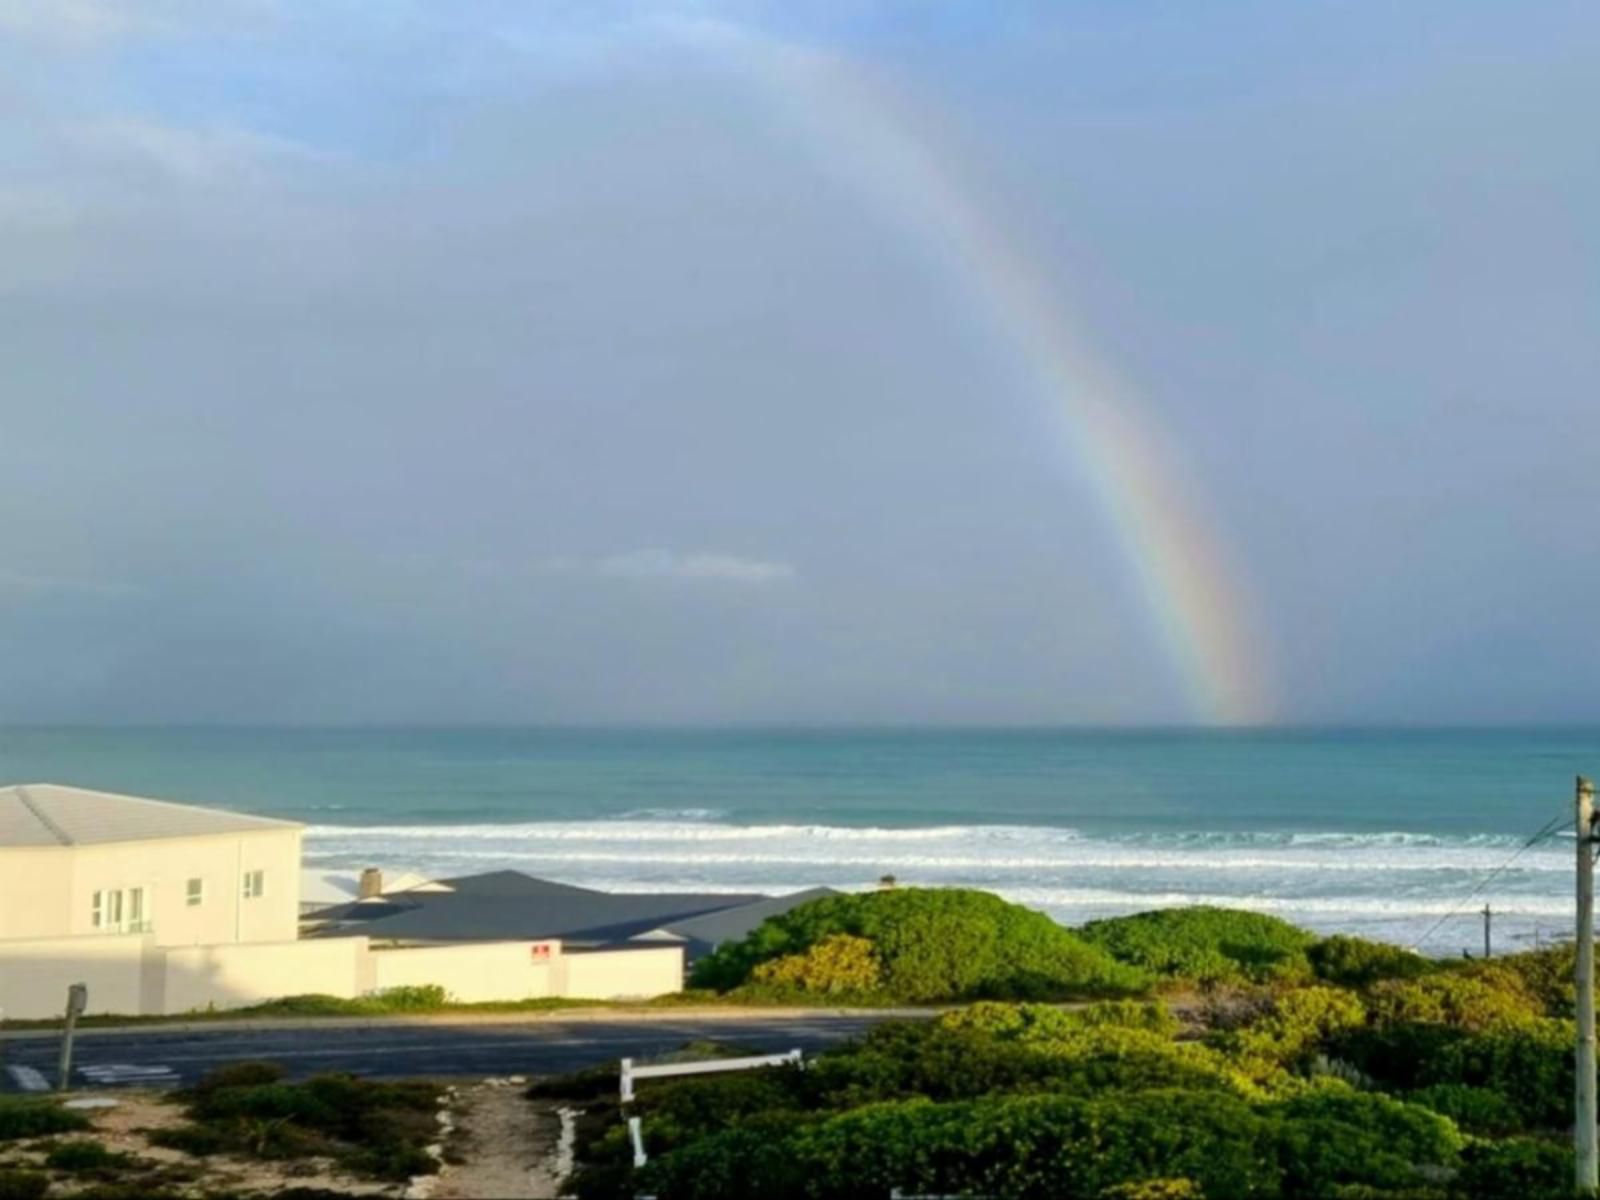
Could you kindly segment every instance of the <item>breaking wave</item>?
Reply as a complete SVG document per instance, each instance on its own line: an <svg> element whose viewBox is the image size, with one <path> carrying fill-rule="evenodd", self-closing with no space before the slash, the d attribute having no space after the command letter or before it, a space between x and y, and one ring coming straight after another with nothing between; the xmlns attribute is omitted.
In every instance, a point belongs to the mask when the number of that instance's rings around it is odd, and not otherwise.
<svg viewBox="0 0 1600 1200"><path fill-rule="evenodd" d="M890 874L902 885L971 886L994 891L1072 922L1150 908L1204 903L1276 913L1315 929L1359 932L1406 942L1461 907L1487 873L1503 865L1521 843L1517 837L1494 835L1452 836L1401 832L1157 833L1094 835L1062 827L972 824L901 828L800 824L736 825L711 809L640 810L615 819L467 825L312 826L307 832L307 862L320 866L380 865L446 877L508 867L569 882L618 890L783 891L820 885L859 890ZM1496 932L1512 942L1555 932L1569 908L1570 847L1548 843L1522 853L1475 902L1437 933L1446 947L1460 941L1486 899L1497 912Z"/></svg>

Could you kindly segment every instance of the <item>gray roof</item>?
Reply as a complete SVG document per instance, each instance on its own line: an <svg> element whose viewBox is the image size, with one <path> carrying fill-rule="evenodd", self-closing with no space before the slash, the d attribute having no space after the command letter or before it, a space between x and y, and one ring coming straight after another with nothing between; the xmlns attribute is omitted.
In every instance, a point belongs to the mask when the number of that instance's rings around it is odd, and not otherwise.
<svg viewBox="0 0 1600 1200"><path fill-rule="evenodd" d="M565 895L570 896L596 896L605 894L592 889L538 878L516 870L502 870L480 874L441 879L433 881L457 895L487 898L518 899L539 896Z"/></svg>
<svg viewBox="0 0 1600 1200"><path fill-rule="evenodd" d="M560 939L581 943L609 944L668 927L676 922L766 899L758 894L696 893L606 893L539 879L514 870L439 880L452 891L417 890L389 894L377 899L335 906L308 914L308 920L329 923L317 932L322 936L357 935L406 941L470 941Z"/></svg>
<svg viewBox="0 0 1600 1200"><path fill-rule="evenodd" d="M752 902L716 910L670 923L661 928L684 939L692 945L691 957L700 949L710 949L725 941L739 940L747 936L768 918L780 915L808 902L840 893L828 887L817 887L774 897L763 897Z"/></svg>
<svg viewBox="0 0 1600 1200"><path fill-rule="evenodd" d="M51 784L0 786L0 848L90 845L300 828L296 823L174 803Z"/></svg>
<svg viewBox="0 0 1600 1200"><path fill-rule="evenodd" d="M542 880L514 870L438 881L453 891L409 891L314 911L308 919L323 923L311 936L367 936L383 940L427 942L560 939L579 945L613 945L656 932L681 939L691 960L723 941L745 936L767 919L813 899L835 894L831 889L817 888L778 897L737 893L607 893Z"/></svg>

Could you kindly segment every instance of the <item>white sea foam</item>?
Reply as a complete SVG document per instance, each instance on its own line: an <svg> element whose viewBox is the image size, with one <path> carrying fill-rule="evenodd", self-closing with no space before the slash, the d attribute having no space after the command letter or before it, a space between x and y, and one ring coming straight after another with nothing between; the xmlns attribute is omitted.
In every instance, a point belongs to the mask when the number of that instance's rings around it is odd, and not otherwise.
<svg viewBox="0 0 1600 1200"><path fill-rule="evenodd" d="M712 809L642 810L619 819L482 825L352 827L319 825L308 830L308 859L321 864L352 866L382 861L444 876L506 867L611 890L784 891L821 884L846 889L869 886L882 875L893 874L904 884L983 887L1070 921L1171 905L1206 903L1273 912L1318 929L1351 929L1407 941L1474 900L1439 936L1457 939L1459 926L1487 899L1501 916L1500 931L1511 939L1554 928L1569 907L1570 847L1548 844L1519 852L1520 839L1493 835L1451 836L1402 832L1188 833L1093 835L1069 828L1002 825L954 825L911 828L733 824ZM1515 854L1515 860L1481 897L1471 889Z"/></svg>

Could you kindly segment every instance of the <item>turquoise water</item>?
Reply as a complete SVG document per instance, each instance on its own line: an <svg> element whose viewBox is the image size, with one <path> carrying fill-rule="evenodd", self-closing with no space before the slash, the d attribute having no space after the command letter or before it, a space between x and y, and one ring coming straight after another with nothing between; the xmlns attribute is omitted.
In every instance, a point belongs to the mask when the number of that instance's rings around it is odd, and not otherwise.
<svg viewBox="0 0 1600 1200"><path fill-rule="evenodd" d="M42 729L0 731L0 758L7 781L55 781L232 807L306 821L311 862L458 872L508 866L602 887L787 888L822 883L858 888L889 872L905 882L985 885L1071 921L1165 903L1226 902L1280 913L1308 925L1414 939L1468 898L1467 915L1446 919L1433 948L1473 943L1475 912L1487 900L1503 914L1496 926L1508 941L1560 932L1570 908L1570 844L1555 839L1526 852L1478 898L1470 890L1527 835L1568 809L1574 773L1600 774L1600 730L1207 732L969 731L743 731Z"/></svg>

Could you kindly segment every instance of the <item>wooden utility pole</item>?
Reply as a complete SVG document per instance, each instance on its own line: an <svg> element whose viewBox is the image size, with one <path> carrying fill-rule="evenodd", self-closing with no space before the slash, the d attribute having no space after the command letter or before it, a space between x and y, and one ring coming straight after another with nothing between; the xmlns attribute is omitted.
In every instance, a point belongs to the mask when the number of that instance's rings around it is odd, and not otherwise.
<svg viewBox="0 0 1600 1200"><path fill-rule="evenodd" d="M1594 784L1580 775L1576 781L1576 962L1575 973L1577 1020L1574 1145L1575 1151L1575 1189L1582 1196L1593 1196L1600 1187L1597 1167L1596 1061L1593 946L1594 858Z"/></svg>
<svg viewBox="0 0 1600 1200"><path fill-rule="evenodd" d="M1482 911L1484 923L1484 959L1492 958L1492 946L1491 929L1492 913L1490 905L1486 903Z"/></svg>

